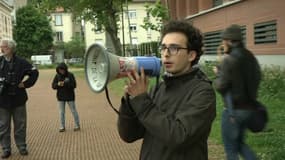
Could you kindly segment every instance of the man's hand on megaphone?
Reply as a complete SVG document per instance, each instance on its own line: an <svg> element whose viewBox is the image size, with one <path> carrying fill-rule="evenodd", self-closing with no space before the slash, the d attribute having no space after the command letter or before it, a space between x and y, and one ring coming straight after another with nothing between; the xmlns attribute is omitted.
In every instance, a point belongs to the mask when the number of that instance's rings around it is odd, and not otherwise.
<svg viewBox="0 0 285 160"><path fill-rule="evenodd" d="M125 93L129 94L130 96L134 97L147 92L149 81L148 77L146 75L145 77L144 69L142 68L140 68L140 76L139 73L135 70L131 70L133 71L128 73L128 77L129 81L126 82L125 89Z"/></svg>

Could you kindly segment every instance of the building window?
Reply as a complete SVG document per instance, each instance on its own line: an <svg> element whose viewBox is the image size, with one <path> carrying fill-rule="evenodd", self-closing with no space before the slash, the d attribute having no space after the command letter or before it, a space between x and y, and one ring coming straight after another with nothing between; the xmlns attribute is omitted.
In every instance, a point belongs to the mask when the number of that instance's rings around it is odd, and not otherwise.
<svg viewBox="0 0 285 160"><path fill-rule="evenodd" d="M95 39L95 43L99 44L103 46L104 46L104 44L103 39Z"/></svg>
<svg viewBox="0 0 285 160"><path fill-rule="evenodd" d="M217 30L219 31L208 32L204 34L204 53L207 54L217 54L217 49L219 45L220 45L222 41L222 36L221 38L223 30ZM246 28L245 26L241 26L243 41L244 44L246 44Z"/></svg>
<svg viewBox="0 0 285 160"><path fill-rule="evenodd" d="M260 23L254 25L254 36L255 44L273 43L276 43L277 41L277 30L276 21L272 21L268 22Z"/></svg>
<svg viewBox="0 0 285 160"><path fill-rule="evenodd" d="M55 26L62 26L63 25L62 20L62 15L55 15Z"/></svg>
<svg viewBox="0 0 285 160"><path fill-rule="evenodd" d="M221 44L222 38L221 40L221 35L222 31L220 30L218 31L208 32L204 34L204 53L207 54L216 54L217 52L217 47Z"/></svg>
<svg viewBox="0 0 285 160"><path fill-rule="evenodd" d="M129 15L129 19L136 19L136 11L134 10L128 10L130 11L126 12L126 17L125 15L126 19L127 19Z"/></svg>
<svg viewBox="0 0 285 160"><path fill-rule="evenodd" d="M151 29L149 27L147 30L147 38L150 39L151 39Z"/></svg>
<svg viewBox="0 0 285 160"><path fill-rule="evenodd" d="M242 40L245 45L246 43L246 26L241 26L242 36Z"/></svg>
<svg viewBox="0 0 285 160"><path fill-rule="evenodd" d="M56 32L56 41L63 41L63 32Z"/></svg>
<svg viewBox="0 0 285 160"><path fill-rule="evenodd" d="M81 37L81 33L79 32L75 32L75 36L77 37Z"/></svg>
<svg viewBox="0 0 285 160"><path fill-rule="evenodd" d="M6 34L8 31L8 21L6 16L5 18L5 28Z"/></svg>
<svg viewBox="0 0 285 160"><path fill-rule="evenodd" d="M96 34L100 34L104 32L103 31L102 24L99 24L99 22L98 18L95 18L94 21L94 28L91 30L95 31Z"/></svg>
<svg viewBox="0 0 285 160"><path fill-rule="evenodd" d="M213 0L213 7L215 7L223 4L223 0Z"/></svg>
<svg viewBox="0 0 285 160"><path fill-rule="evenodd" d="M137 30L137 25L135 24L130 24L129 28L131 32L136 32Z"/></svg>
<svg viewBox="0 0 285 160"><path fill-rule="evenodd" d="M132 44L137 45L138 43L138 38L136 37L132 37Z"/></svg>
<svg viewBox="0 0 285 160"><path fill-rule="evenodd" d="M103 30L101 26L96 25L93 30L94 30L96 34L100 34L103 33Z"/></svg>

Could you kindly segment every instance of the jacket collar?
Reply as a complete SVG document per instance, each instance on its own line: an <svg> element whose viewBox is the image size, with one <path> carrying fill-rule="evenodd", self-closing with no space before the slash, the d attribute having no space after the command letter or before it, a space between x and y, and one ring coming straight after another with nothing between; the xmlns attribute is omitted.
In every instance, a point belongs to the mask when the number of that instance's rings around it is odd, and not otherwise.
<svg viewBox="0 0 285 160"><path fill-rule="evenodd" d="M177 76L173 76L168 74L163 75L163 77L162 77L166 85L167 86L172 85L176 85L173 83L182 83L182 84L194 78L194 76L201 70L197 67L195 67L191 69L192 70L182 75Z"/></svg>

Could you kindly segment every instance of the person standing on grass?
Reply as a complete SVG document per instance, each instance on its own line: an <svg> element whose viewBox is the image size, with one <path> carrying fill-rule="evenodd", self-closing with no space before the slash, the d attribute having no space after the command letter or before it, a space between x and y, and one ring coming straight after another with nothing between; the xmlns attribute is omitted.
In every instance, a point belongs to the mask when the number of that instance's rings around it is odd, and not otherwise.
<svg viewBox="0 0 285 160"><path fill-rule="evenodd" d="M140 160L208 160L208 139L213 121L216 115L216 98L215 93L210 81L204 73L196 66L202 54L202 36L199 30L186 21L171 21L166 24L162 30L162 38L160 46L160 51L162 63L166 71L161 82L148 93L148 77L145 76L143 68L140 69L140 74L135 71L128 74L129 80L125 86L125 94L122 98L118 120L118 131L120 136L123 141L130 143L143 138L140 154Z"/></svg>
<svg viewBox="0 0 285 160"><path fill-rule="evenodd" d="M59 132L64 132L65 130L65 106L66 102L68 104L74 119L75 123L74 131L79 131L80 129L80 125L78 113L76 109L75 100L75 95L76 81L74 76L72 73L68 71L68 66L64 63L60 63L56 68L56 74L53 80L52 84L52 88L56 90L57 90L57 98L59 106L60 114L60 127Z"/></svg>
<svg viewBox="0 0 285 160"><path fill-rule="evenodd" d="M0 141L3 151L2 158L5 159L11 156L11 129L14 128L14 137L16 145L21 155L28 155L27 145L26 140L27 118L26 103L28 99L26 88L32 87L36 82L38 78L39 72L34 66L24 59L20 58L16 53L16 43L12 40L6 39L2 39L0 45L1 51L3 55L0 58ZM13 119L13 127L10 125Z"/></svg>
<svg viewBox="0 0 285 160"><path fill-rule="evenodd" d="M224 57L220 65L220 69L216 70L217 77L214 83L214 85L218 92L223 96L225 108L222 114L222 121L221 125L222 131L222 137L227 160L239 160L239 155L246 160L256 160L257 158L255 154L245 142L244 140L245 134L249 120L252 115L254 108L253 102L257 99L257 94L259 85L261 78L261 71L257 60L252 53L247 49L245 47L242 41L242 33L239 25L232 25L225 29L222 35L222 44L224 48L224 52L229 56Z"/></svg>

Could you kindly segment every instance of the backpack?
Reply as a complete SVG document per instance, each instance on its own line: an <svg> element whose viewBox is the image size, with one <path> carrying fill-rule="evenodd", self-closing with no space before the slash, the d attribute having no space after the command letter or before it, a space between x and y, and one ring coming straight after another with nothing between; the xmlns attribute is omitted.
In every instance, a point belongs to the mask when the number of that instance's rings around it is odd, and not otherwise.
<svg viewBox="0 0 285 160"><path fill-rule="evenodd" d="M264 105L260 102L256 101L255 100L253 104L255 109L254 109L253 113L248 122L247 126L250 131L255 133L260 132L264 130L268 121L268 112L265 105Z"/></svg>
<svg viewBox="0 0 285 160"><path fill-rule="evenodd" d="M252 104L254 109L252 114L247 123L247 127L251 132L255 133L260 132L264 130L268 121L268 112L265 105L264 105L260 102L256 100L255 100L250 104ZM232 97L230 92L228 92L224 95L227 105L228 105L229 113L230 115L234 115L234 111L233 106Z"/></svg>

